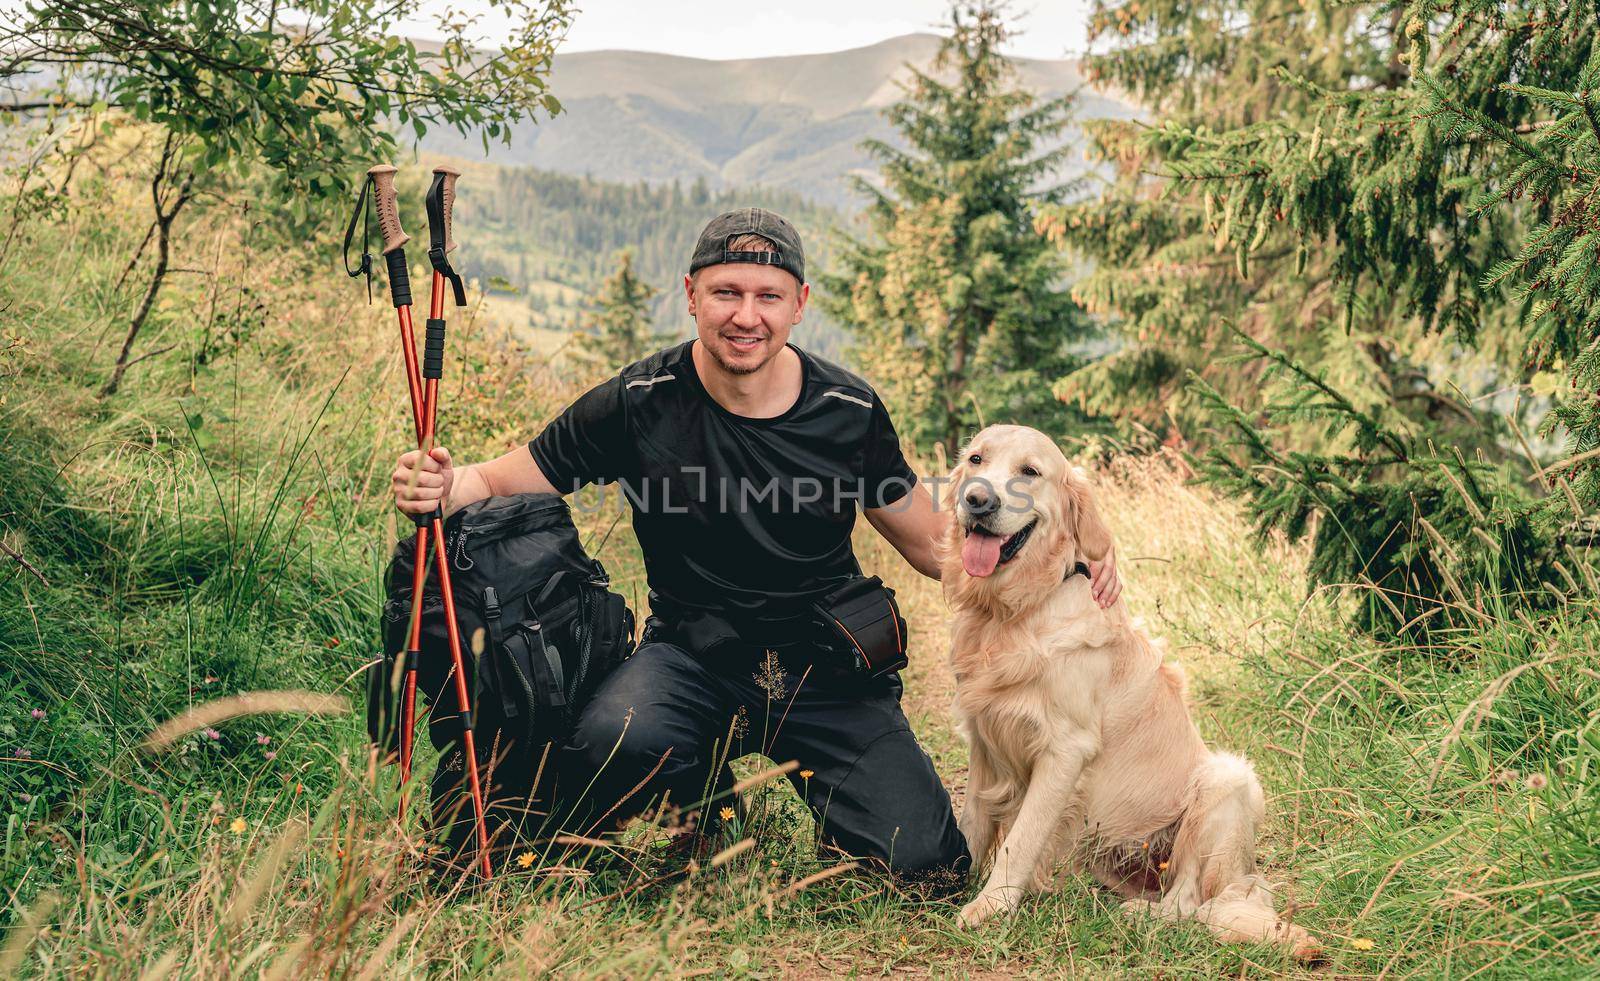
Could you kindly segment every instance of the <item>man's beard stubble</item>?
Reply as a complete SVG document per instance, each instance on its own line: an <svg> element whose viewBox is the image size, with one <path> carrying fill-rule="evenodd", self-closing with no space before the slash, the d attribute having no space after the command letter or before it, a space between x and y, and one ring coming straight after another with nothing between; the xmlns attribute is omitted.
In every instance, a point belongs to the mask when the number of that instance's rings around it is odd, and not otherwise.
<svg viewBox="0 0 1600 981"><path fill-rule="evenodd" d="M731 364L722 357L718 349L710 345L703 345L721 369L730 374L737 375L747 375L755 373L765 366L772 359L770 357L753 366L736 365Z"/></svg>

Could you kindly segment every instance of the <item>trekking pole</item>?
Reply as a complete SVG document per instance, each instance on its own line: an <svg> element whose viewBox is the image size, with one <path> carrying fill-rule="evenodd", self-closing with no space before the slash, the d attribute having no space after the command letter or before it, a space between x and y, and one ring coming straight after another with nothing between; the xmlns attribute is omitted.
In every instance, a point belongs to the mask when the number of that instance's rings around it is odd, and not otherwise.
<svg viewBox="0 0 1600 981"><path fill-rule="evenodd" d="M377 165L368 170L369 185L375 187L391 295L398 317L416 441L420 447L423 440L423 391L420 379L411 313L412 298L409 285L409 269L403 246L410 240L399 224L393 181L396 168L391 165ZM426 570L427 530L419 524L414 552L413 607L407 635L408 639L404 655L399 728L401 781L402 787L409 783L413 742L416 674L420 655L420 610ZM403 793L399 805L399 818L404 821L406 798Z"/></svg>
<svg viewBox="0 0 1600 981"><path fill-rule="evenodd" d="M429 537L432 532L435 562L444 610L459 712L463 727L463 748L479 848L480 870L485 879L491 876L483 795L479 779L469 692L465 684L464 667L445 544L442 507L427 515L412 515L417 526L413 576L413 607L406 652L401 717L400 747L402 787L409 781L415 728L415 695L420 654L421 608L426 577ZM430 317L427 327L423 361L419 372L411 310L412 301L404 245L410 240L399 223L393 165L378 165L369 170L382 237L393 302L397 310L418 448L425 455L432 450L438 383L443 361L444 321L439 317ZM430 313L442 313L442 295L436 285L430 300ZM400 814L403 820L405 797L402 793Z"/></svg>
<svg viewBox="0 0 1600 981"><path fill-rule="evenodd" d="M448 262L447 253L455 248L452 232L452 215L458 171L442 166L434 168L434 178L425 200L430 232L429 257L433 272L430 288L430 314L426 325L422 377L425 388L422 445L431 449L435 435L446 326L443 289L446 279L452 284L456 306L466 306L464 284ZM436 550L435 554L447 626L457 700L461 709L466 766L475 812L482 875L487 879L492 875L482 788L475 749L470 695L466 684L463 655L443 532L442 508L431 517Z"/></svg>

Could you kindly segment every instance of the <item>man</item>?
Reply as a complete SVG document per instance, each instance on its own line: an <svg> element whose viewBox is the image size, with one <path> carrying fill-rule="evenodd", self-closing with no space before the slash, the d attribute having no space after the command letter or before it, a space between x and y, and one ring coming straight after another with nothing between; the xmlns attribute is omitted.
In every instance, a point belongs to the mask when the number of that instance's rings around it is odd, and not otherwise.
<svg viewBox="0 0 1600 981"><path fill-rule="evenodd" d="M683 284L697 338L641 360L582 396L525 448L456 472L445 449L403 454L392 479L401 511L430 513L441 501L452 510L488 496L527 492L570 493L591 482L623 485L647 568L652 614L639 649L599 688L562 755L561 776L568 790L584 789L596 821L628 817L663 799L685 806L704 799L725 779L725 761L751 751L801 764L789 778L814 812L825 840L911 876L964 871L970 861L946 792L901 711L899 676L870 678L825 646L808 625L813 601L861 573L850 543L856 508L921 574L940 576L933 548L949 521L905 462L889 414L865 380L787 343L809 299L800 237L787 220L761 209L743 209L713 218L700 237ZM1094 571L1094 589L1103 606L1113 602L1121 588L1110 560Z"/></svg>

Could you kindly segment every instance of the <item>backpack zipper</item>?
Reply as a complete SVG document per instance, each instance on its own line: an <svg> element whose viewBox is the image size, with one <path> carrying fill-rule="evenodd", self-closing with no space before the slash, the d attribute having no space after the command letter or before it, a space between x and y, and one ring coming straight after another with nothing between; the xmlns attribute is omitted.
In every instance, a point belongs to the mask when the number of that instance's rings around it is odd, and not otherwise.
<svg viewBox="0 0 1600 981"><path fill-rule="evenodd" d="M579 595L579 606L576 622L580 629L587 625L580 648L578 665L568 698L569 703L576 701L578 693L586 680L590 661L595 630L591 618L588 614L589 596L590 591L580 586Z"/></svg>

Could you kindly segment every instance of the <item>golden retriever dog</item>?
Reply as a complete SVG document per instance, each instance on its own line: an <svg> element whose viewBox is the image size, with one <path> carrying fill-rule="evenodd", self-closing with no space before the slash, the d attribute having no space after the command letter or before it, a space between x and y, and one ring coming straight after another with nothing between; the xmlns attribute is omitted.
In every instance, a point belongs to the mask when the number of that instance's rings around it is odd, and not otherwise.
<svg viewBox="0 0 1600 981"><path fill-rule="evenodd" d="M1255 844L1264 809L1263 793L1249 761L1207 748L1189 716L1183 674L1137 626L1121 600L1102 610L1093 599L1085 561L1104 559L1113 544L1086 484L1051 440L1034 429L999 424L982 430L963 451L944 501L956 516L941 552L943 591L954 614L951 647L961 725L970 747L970 773L961 824L978 872L989 869L983 889L959 914L966 927L1014 909L1029 891L1047 888L1059 863L1072 873L1086 871L1129 901L1124 905L1170 919L1193 918L1227 941L1276 941L1306 960L1316 956L1319 944L1305 930L1275 915L1270 888L1256 870Z"/></svg>

